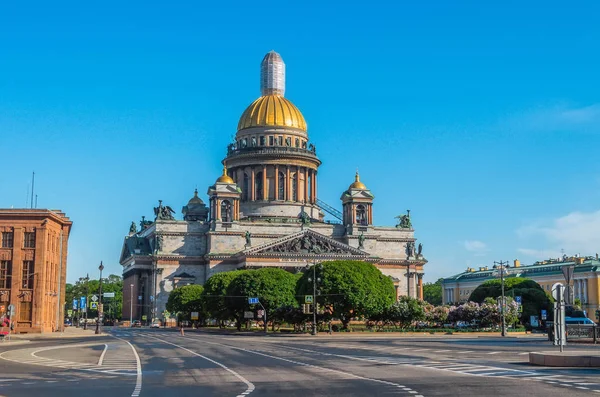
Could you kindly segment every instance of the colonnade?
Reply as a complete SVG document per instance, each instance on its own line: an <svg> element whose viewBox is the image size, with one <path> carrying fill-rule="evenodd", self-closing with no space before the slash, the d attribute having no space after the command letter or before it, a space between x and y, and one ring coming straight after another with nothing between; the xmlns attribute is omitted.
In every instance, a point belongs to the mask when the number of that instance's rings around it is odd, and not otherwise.
<svg viewBox="0 0 600 397"><path fill-rule="evenodd" d="M260 165L236 168L232 170L232 177L236 183L243 191L242 197L242 201L261 201L266 200L304 202L311 204L316 204L317 182L317 170L308 167L289 165ZM283 182L284 186L279 185ZM281 188L282 194L279 193Z"/></svg>

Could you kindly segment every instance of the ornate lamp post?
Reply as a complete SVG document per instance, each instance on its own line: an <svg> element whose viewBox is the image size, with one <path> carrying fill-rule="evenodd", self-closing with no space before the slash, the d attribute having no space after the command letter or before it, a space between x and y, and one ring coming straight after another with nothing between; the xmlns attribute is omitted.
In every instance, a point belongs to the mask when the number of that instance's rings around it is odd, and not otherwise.
<svg viewBox="0 0 600 397"><path fill-rule="evenodd" d="M99 287L99 294L98 313L98 317L97 315L95 334L99 334L99 329L100 321L102 314L102 272L104 268L102 261L99 267L100 272Z"/></svg>
<svg viewBox="0 0 600 397"><path fill-rule="evenodd" d="M496 268L495 275L500 275L501 285L501 301L500 305L501 311L502 323L501 336L506 337L506 321L505 298L505 283L504 283L506 275L510 275L513 273L507 269L508 265L508 261L502 261L498 262L494 261Z"/></svg>

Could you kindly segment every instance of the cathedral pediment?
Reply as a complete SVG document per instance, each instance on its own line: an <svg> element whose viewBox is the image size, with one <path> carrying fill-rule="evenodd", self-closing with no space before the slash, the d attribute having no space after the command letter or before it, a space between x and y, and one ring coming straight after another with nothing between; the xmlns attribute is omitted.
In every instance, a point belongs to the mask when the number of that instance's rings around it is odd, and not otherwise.
<svg viewBox="0 0 600 397"><path fill-rule="evenodd" d="M259 246L246 249L243 253L247 256L257 256L284 255L301 256L330 255L334 255L358 257L364 258L369 256L369 254L361 250L335 240L310 229L308 229L265 243Z"/></svg>

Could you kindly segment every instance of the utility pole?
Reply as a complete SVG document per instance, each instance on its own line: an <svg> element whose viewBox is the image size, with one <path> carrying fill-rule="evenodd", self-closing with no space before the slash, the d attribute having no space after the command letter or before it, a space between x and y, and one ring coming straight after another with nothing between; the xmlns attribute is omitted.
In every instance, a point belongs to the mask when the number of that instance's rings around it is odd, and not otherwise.
<svg viewBox="0 0 600 397"><path fill-rule="evenodd" d="M505 300L504 277L504 266L508 265L508 261L502 261L498 262L494 261L495 265L499 266L500 270L501 286L501 311L502 323L501 336L506 337L506 331L505 308Z"/></svg>
<svg viewBox="0 0 600 397"><path fill-rule="evenodd" d="M102 272L104 268L102 261L99 267L100 272L99 287L99 294L98 313L98 317L97 315L95 334L99 334L99 327L101 319L102 313Z"/></svg>

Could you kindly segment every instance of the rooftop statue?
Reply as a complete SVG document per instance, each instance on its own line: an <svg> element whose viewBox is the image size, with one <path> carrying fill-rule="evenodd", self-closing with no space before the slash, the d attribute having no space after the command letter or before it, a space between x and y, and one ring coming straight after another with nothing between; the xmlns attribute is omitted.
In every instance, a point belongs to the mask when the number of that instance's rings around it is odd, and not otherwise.
<svg viewBox="0 0 600 397"><path fill-rule="evenodd" d="M360 249L364 249L364 242L365 238L363 233L361 231L361 233L358 237L358 248Z"/></svg>
<svg viewBox="0 0 600 397"><path fill-rule="evenodd" d="M176 212L169 206L163 206L162 204L162 200L159 200L159 206L154 208L154 212L156 217L156 220L175 220L174 216L172 215Z"/></svg>
<svg viewBox="0 0 600 397"><path fill-rule="evenodd" d="M398 223L395 228L400 228L404 229L404 228L408 229L412 229L412 225L410 217L410 210L407 210L407 214L405 215L399 215L394 218L399 219Z"/></svg>
<svg viewBox="0 0 600 397"><path fill-rule="evenodd" d="M246 246L251 246L251 233L248 231L247 230L245 234Z"/></svg>
<svg viewBox="0 0 600 397"><path fill-rule="evenodd" d="M129 233L130 232L131 234L135 234L137 231L137 227L134 221L131 222Z"/></svg>

